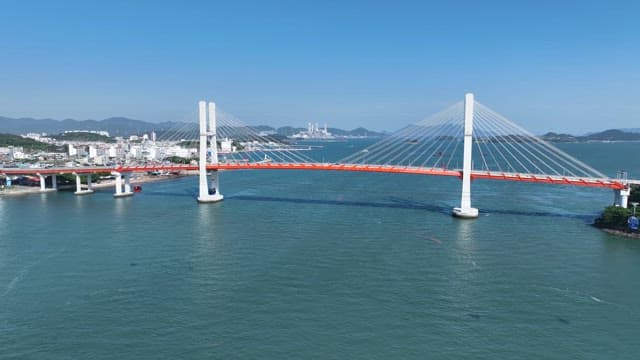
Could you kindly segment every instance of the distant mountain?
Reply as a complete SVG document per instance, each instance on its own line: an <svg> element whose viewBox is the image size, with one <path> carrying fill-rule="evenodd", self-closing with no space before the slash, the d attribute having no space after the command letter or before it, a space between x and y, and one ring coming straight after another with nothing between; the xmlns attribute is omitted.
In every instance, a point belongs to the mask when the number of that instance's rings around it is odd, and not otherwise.
<svg viewBox="0 0 640 360"><path fill-rule="evenodd" d="M385 135L385 133L378 132L372 131L362 127L357 128L352 130L347 131L335 128L329 128L328 131L334 135L339 136L356 136L360 137L364 136L373 137L380 137Z"/></svg>
<svg viewBox="0 0 640 360"><path fill-rule="evenodd" d="M544 140L554 142L575 142L598 141L635 141L640 140L640 131L637 132L625 131L618 129L611 129L582 136L576 136L568 134L559 134L550 132L540 137Z"/></svg>
<svg viewBox="0 0 640 360"><path fill-rule="evenodd" d="M560 133L550 132L541 136L542 139L546 141L555 142L578 142L579 140L578 141L579 136L576 136L568 134Z"/></svg>
<svg viewBox="0 0 640 360"><path fill-rule="evenodd" d="M352 137L361 137L365 136L372 137L380 137L385 135L385 133L378 132L372 131L362 127L357 128L352 130L346 130L335 128L328 128L327 130L332 134L339 137L351 136ZM286 136L291 136L304 131L308 130L307 128L286 126L278 128L277 129L270 126L261 125L259 126L252 126L252 129L259 132L274 132L279 135Z"/></svg>
<svg viewBox="0 0 640 360"><path fill-rule="evenodd" d="M640 128L621 128L623 129L618 129L625 132L634 133L640 133Z"/></svg>
<svg viewBox="0 0 640 360"><path fill-rule="evenodd" d="M68 130L81 130L108 131L111 136L127 136L137 134L148 133L152 131L159 132L176 127L178 123L174 122L153 123L121 117L114 117L98 121L94 120L75 120L71 119L59 120L50 119L16 118L0 117L0 133L21 134L36 133L58 134Z"/></svg>
<svg viewBox="0 0 640 360"><path fill-rule="evenodd" d="M276 130L276 129L270 126L264 125L259 125L257 126L251 126L252 129L257 132L275 132Z"/></svg>
<svg viewBox="0 0 640 360"><path fill-rule="evenodd" d="M19 134L36 133L59 134L69 130L100 131L108 131L111 137L120 136L140 135L154 131L160 136L166 131L180 128L183 124L176 122L169 122L155 123L121 117L114 117L102 120L79 120L67 119L63 120L22 118L12 118L0 116L0 133ZM272 132L284 136L290 136L305 130L307 128L286 126L277 128L265 125L251 126L256 132ZM345 130L334 128L327 129L336 136L369 136L374 137L383 136L384 134L360 127L352 130Z"/></svg>
<svg viewBox="0 0 640 360"><path fill-rule="evenodd" d="M587 141L619 141L640 140L640 133L627 132L620 130L615 129L606 130L601 132L588 135L586 138Z"/></svg>

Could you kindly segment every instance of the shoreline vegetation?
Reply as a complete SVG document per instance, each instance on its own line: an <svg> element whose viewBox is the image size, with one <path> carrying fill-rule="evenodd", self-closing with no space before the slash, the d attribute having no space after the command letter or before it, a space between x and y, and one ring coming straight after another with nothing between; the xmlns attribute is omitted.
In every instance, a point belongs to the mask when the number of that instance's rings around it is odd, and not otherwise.
<svg viewBox="0 0 640 360"><path fill-rule="evenodd" d="M632 186L627 208L625 208L614 206L607 206L599 217L595 219L593 226L607 233L618 236L622 236L640 239L640 232L630 230L628 223L628 219L633 215L633 207L631 203L636 202L640 202L640 186Z"/></svg>

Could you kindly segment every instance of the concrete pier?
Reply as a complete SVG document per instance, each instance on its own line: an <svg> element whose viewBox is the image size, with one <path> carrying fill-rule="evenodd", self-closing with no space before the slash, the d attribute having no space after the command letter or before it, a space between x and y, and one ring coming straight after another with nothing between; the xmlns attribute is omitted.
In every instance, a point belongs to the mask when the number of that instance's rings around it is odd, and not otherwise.
<svg viewBox="0 0 640 360"><path fill-rule="evenodd" d="M631 188L627 184L627 187L623 189L617 190L613 190L614 192L614 206L626 208L628 207L628 200L631 192Z"/></svg>
<svg viewBox="0 0 640 360"><path fill-rule="evenodd" d="M473 94L469 93L465 95L464 122L463 165L461 203L460 207L453 208L452 215L457 217L469 219L478 218L478 209L471 207L471 192L470 185L471 181L472 149L472 145L474 102L474 98Z"/></svg>
<svg viewBox="0 0 640 360"><path fill-rule="evenodd" d="M76 191L73 193L76 195L86 195L91 194L95 191L92 188L91 178L91 174L87 174L87 188L85 189L82 188L81 179L79 174L75 173L72 173L75 175L76 181Z"/></svg>
<svg viewBox="0 0 640 360"><path fill-rule="evenodd" d="M39 173L35 174L39 177L40 181L40 192L52 192L57 191L57 185L56 180L57 182L57 177L55 174L51 175L52 179L52 187L50 188L46 188L46 180L47 176Z"/></svg>
<svg viewBox="0 0 640 360"><path fill-rule="evenodd" d="M124 174L117 172L112 172L112 175L116 176L115 183L115 192L113 196L115 198L117 198L133 196L134 193L131 191L130 178L130 173L124 173ZM124 184L124 190L122 189Z"/></svg>
<svg viewBox="0 0 640 360"><path fill-rule="evenodd" d="M224 197L220 193L218 171L214 170L207 174L206 163L207 165L207 143L210 142L210 164L218 164L216 125L215 103L211 102L208 105L208 116L209 120L207 124L207 103L204 101L199 101L199 108L200 133L199 176L199 195L197 199L199 203L209 203L222 201Z"/></svg>

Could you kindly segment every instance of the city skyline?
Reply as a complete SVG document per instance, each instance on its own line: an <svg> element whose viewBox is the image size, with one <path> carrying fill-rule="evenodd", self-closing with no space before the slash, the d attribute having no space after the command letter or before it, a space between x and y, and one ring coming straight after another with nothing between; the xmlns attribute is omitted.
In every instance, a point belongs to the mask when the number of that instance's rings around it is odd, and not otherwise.
<svg viewBox="0 0 640 360"><path fill-rule="evenodd" d="M454 5L401 2L390 8L379 3L322 4L276 3L223 3L195 2L165 5L150 2L94 4L72 1L59 4L45 2L13 3L4 6L5 21L0 24L6 56L1 58L3 89L0 98L0 116L66 119L101 119L119 116L153 122L195 120L196 104L199 99L214 100L226 112L251 125L294 126L319 121L347 129L362 126L372 130L392 131L417 121L462 99L465 92L474 92L479 101L497 109L512 120L537 133L549 131L579 133L614 128L637 128L639 106L633 95L640 89L640 52L635 44L638 33L633 17L638 9L637 3L620 1L603 5L578 2L466 3Z"/></svg>

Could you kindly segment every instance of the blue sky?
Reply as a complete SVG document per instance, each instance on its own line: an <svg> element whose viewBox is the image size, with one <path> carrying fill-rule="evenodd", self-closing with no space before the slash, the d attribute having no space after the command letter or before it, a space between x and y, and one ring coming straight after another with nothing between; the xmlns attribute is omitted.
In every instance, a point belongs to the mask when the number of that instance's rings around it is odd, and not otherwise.
<svg viewBox="0 0 640 360"><path fill-rule="evenodd" d="M419 120L463 98L464 93L471 90L480 101L533 132L557 131L584 132L616 127L640 127L640 49L639 2L635 1L417 1L362 1L223 1L0 1L0 115L15 117L98 119L114 116L125 116L148 121L183 120L194 118L198 99L214 99L223 110L250 124L289 125L304 126L309 120L343 128L362 126L378 130L394 130Z"/></svg>

